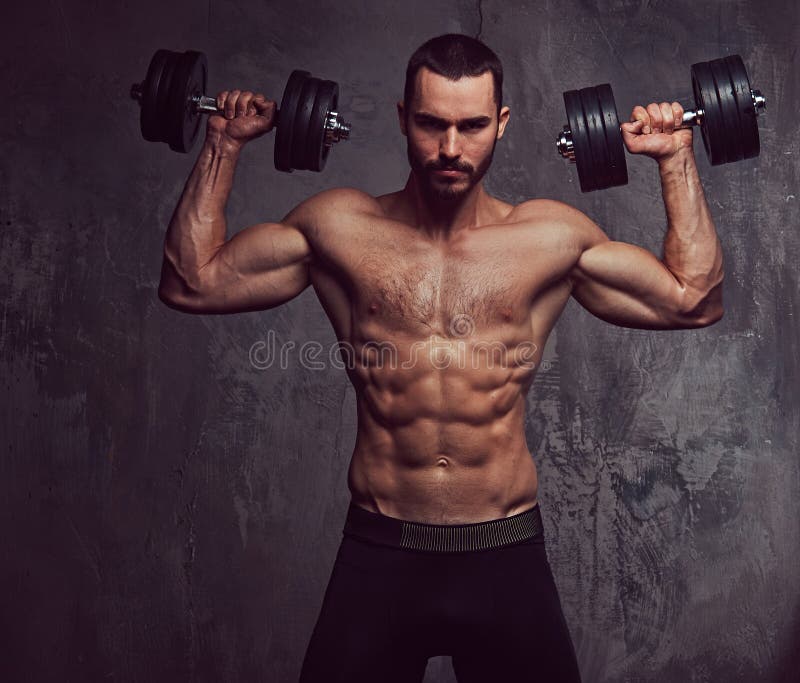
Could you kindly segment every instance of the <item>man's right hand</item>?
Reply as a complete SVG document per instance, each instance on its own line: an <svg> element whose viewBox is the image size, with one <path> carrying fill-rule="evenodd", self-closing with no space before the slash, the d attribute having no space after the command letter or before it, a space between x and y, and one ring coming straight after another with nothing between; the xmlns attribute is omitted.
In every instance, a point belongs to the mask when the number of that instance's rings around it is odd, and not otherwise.
<svg viewBox="0 0 800 683"><path fill-rule="evenodd" d="M206 137L220 138L236 146L241 147L251 140L261 136L272 130L275 124L277 106L275 102L267 100L263 94L258 94L248 91L233 90L220 92L216 97L217 106L225 113L208 116Z"/></svg>

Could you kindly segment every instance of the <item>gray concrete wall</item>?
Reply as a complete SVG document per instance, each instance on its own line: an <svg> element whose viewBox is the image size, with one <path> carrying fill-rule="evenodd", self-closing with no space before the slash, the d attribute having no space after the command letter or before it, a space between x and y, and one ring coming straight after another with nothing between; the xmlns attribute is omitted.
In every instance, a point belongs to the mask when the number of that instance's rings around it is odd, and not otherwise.
<svg viewBox="0 0 800 683"><path fill-rule="evenodd" d="M512 119L487 185L505 201L547 196L574 204L614 237L660 252L665 220L655 163L629 156L630 185L582 196L575 173L554 154L554 134L565 121L560 91L610 81L624 116L636 102L690 97L689 64L739 52L768 101L760 159L712 169L695 140L703 183L722 239L726 261L725 318L709 329L657 332L613 328L570 302L546 348L546 362L529 394L527 438L539 468L549 554L586 681L795 681L800 657L800 467L798 463L798 195L799 17L796 3L621 0L542 2L304 2L92 2L34 0L11 4L0 23L0 150L0 372L3 388L0 435L0 678L5 681L291 681L296 677L333 562L348 499L345 468L354 442L355 398L341 369L306 370L295 347L283 368L256 369L248 351L273 330L277 341L334 343L333 331L311 289L280 309L232 316L190 316L167 309L156 296L165 227L194 159L140 139L137 106L126 96L156 48L202 49L210 58L210 89L257 87L277 97L289 72L298 66L341 82L342 107L354 124L353 142L336 150L324 174L279 174L272 169L272 137L256 142L243 154L228 212L231 230L281 216L309 193L349 184L377 194L399 188L408 166L393 112L408 55L422 40L445 31L479 33L504 59ZM454 681L448 659L431 659L425 681Z"/></svg>

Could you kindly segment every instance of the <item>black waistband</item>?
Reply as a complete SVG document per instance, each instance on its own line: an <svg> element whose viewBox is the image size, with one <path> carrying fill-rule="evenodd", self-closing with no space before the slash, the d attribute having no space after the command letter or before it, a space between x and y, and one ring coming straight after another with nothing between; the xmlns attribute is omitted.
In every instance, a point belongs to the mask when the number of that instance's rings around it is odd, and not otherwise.
<svg viewBox="0 0 800 683"><path fill-rule="evenodd" d="M342 534L386 545L409 549L443 552L478 550L493 548L514 544L544 534L539 504L513 516L480 522L454 525L443 525L412 522L369 511L357 505L351 500Z"/></svg>

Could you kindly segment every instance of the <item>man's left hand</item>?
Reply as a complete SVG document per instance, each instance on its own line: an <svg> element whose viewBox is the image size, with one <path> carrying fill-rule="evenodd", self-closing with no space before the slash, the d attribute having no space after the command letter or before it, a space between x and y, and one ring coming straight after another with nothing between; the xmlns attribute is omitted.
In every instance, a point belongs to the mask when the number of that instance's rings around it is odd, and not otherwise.
<svg viewBox="0 0 800 683"><path fill-rule="evenodd" d="M650 103L646 108L638 105L633 108L630 122L621 123L623 142L631 154L643 154L660 161L671 157L683 148L692 148L692 128L675 130L676 126L681 125L684 108L677 102Z"/></svg>

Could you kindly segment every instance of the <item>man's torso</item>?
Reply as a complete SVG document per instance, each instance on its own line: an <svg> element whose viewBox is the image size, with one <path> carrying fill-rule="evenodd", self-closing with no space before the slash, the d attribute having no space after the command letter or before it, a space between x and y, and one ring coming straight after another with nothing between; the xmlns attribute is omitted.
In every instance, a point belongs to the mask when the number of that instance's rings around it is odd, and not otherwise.
<svg viewBox="0 0 800 683"><path fill-rule="evenodd" d="M306 235L315 254L310 267L311 282L348 356L343 357L357 394L358 433L347 480L355 503L366 509L407 520L451 524L481 521L515 514L535 505L538 487L536 469L526 443L524 429L525 399L540 363L547 338L571 293L568 275L580 255L574 233L558 220L555 203L537 199L516 207L493 199L476 227L444 239L431 237L400 219L395 194L376 198L358 194L345 210L331 211L323 226Z"/></svg>

